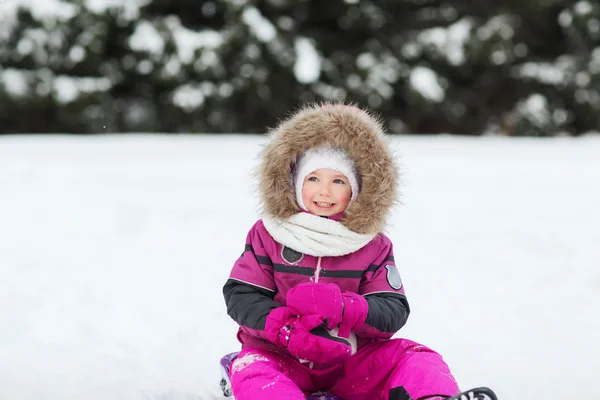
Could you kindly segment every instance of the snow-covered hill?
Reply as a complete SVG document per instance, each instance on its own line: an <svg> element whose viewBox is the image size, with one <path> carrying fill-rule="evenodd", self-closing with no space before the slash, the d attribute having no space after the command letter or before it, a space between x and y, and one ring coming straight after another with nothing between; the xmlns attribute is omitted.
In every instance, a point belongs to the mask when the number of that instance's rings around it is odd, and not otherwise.
<svg viewBox="0 0 600 400"><path fill-rule="evenodd" d="M15 400L185 399L195 395L204 400L219 399L217 363L222 354L237 349L236 327L226 314L220 290L232 264L243 248L246 232L258 217L250 171L264 138L248 136L178 136L136 135L84 137L0 137L0 398ZM395 213L389 229L413 311L403 335L431 346L443 354L463 386L490 385L504 399L598 398L600 301L600 136L577 139L529 139L430 137L398 137L393 141L404 166L403 205Z"/></svg>

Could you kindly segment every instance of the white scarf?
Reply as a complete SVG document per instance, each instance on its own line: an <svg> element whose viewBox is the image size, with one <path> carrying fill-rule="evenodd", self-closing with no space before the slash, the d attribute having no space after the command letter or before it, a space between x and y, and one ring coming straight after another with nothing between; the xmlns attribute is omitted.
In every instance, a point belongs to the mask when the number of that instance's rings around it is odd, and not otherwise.
<svg viewBox="0 0 600 400"><path fill-rule="evenodd" d="M285 220L266 215L262 218L265 228L277 242L298 252L317 257L328 256L341 256L355 252L370 242L377 234L359 234L352 231L339 222L314 215L309 213L301 212Z"/></svg>

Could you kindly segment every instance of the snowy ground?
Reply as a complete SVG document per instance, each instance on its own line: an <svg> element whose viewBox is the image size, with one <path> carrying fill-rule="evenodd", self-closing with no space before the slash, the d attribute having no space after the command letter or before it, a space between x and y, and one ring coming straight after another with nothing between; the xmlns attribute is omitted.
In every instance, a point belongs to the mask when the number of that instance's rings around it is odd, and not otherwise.
<svg viewBox="0 0 600 400"><path fill-rule="evenodd" d="M221 355L237 349L234 324L226 315L220 289L242 248L247 230L258 217L249 174L263 137L139 136L119 137L0 137L0 398L14 400L123 399L219 399L217 363ZM600 368L600 136L579 139L425 138L399 137L394 142L405 166L403 206L395 213L390 230L413 312L403 335L431 346L442 352L463 386L490 385L506 400L600 398L597 381Z"/></svg>

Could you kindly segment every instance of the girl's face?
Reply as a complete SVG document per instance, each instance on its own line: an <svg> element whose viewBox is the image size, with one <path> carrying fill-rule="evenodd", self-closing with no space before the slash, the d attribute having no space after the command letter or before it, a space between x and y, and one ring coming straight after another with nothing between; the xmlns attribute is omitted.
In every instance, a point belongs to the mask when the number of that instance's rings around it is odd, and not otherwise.
<svg viewBox="0 0 600 400"><path fill-rule="evenodd" d="M352 193L350 184L346 176L338 171L330 169L318 169L307 175L303 182L302 191L302 199L308 211L313 214L320 216L330 216L344 212L350 201Z"/></svg>

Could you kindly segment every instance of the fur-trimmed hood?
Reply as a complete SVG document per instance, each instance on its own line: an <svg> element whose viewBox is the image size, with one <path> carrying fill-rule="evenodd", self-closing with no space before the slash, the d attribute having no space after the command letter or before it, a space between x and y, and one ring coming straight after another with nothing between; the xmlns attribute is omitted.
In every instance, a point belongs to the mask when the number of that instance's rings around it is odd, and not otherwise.
<svg viewBox="0 0 600 400"><path fill-rule="evenodd" d="M299 212L293 184L292 173L298 155L311 147L330 146L344 148L354 162L358 173L361 189L357 197L349 206L340 222L352 231L361 234L373 234L382 232L385 227L387 216L398 199L398 169L395 163L381 122L374 116L357 108L347 105L326 103L328 104L311 104L302 108L268 133L271 139L262 153L262 160L259 168L260 192L264 212L276 218L284 220Z"/></svg>

